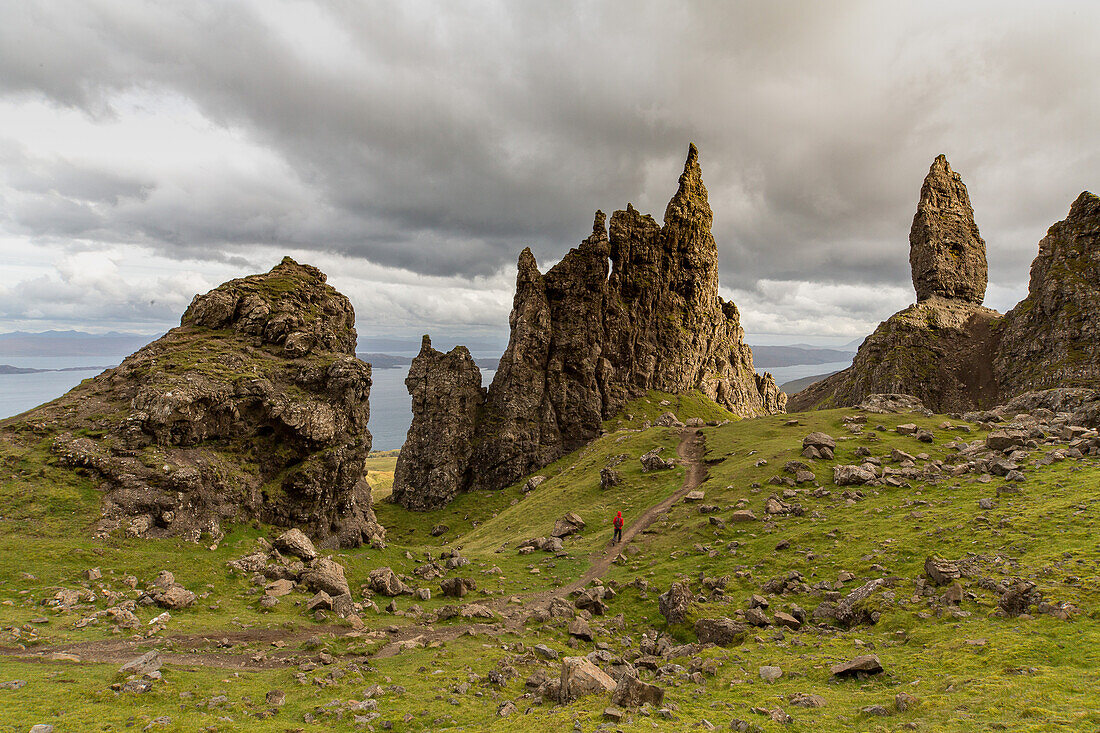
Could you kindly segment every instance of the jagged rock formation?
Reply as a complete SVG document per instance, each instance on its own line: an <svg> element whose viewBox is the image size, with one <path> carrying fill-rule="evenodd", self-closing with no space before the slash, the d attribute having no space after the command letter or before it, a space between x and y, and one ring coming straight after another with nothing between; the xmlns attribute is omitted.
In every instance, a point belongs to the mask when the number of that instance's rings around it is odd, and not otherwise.
<svg viewBox="0 0 1100 733"><path fill-rule="evenodd" d="M925 182L911 233L911 260L918 302L885 321L863 342L851 367L813 385L792 397L788 406L791 411L856 405L872 393L894 392L913 395L935 412L957 412L987 408L1024 393L1052 388L1095 387L1100 383L1100 238L1100 199L1086 191L1075 200L1066 219L1051 226L1033 263L1028 297L1004 316L980 305L986 286L985 248L974 222L966 188L941 155L937 157Z"/></svg>
<svg viewBox="0 0 1100 733"><path fill-rule="evenodd" d="M981 306L987 283L985 245L977 229L965 185L942 154L935 159L924 182L910 234L910 261L918 302L885 321L861 345L851 367L810 386L792 397L787 408L792 411L855 405L875 393L900 393L915 396L931 409L939 412L960 411L994 403L997 393L989 358L995 336L993 326L1000 313Z"/></svg>
<svg viewBox="0 0 1100 733"><path fill-rule="evenodd" d="M412 410L418 430L409 432L404 449L399 455L395 470L393 500L411 509L423 510L449 503L468 481L469 462L475 439L474 428L478 412L485 401L485 390L481 385L481 372L464 346L458 346L445 354L434 349L428 336L424 336L421 351L412 363L405 382L412 397ZM421 491L410 491L408 487L421 487Z"/></svg>
<svg viewBox="0 0 1100 733"><path fill-rule="evenodd" d="M1028 296L1006 315L1000 333L1000 344L994 360L994 366L999 384L1006 395L1055 387L1099 387L1100 383L1100 198L1084 191L1073 203L1066 219L1053 225L1039 244L1039 252L1031 267Z"/></svg>
<svg viewBox="0 0 1100 733"><path fill-rule="evenodd" d="M945 156L941 154L933 162L923 184L920 199L910 232L910 261L914 286L919 303L936 296L981 305L987 285L986 247L976 226L967 190L959 175L952 170Z"/></svg>
<svg viewBox="0 0 1100 733"><path fill-rule="evenodd" d="M650 389L679 393L697 389L736 414L752 416L782 412L786 399L769 375L756 376L750 349L745 345L736 307L718 297L718 251L711 232L712 217L695 145L691 145L677 191L666 208L664 227L631 207L614 213L606 230L604 213L597 211L592 234L543 275L528 248L519 256L516 293L510 318L511 337L482 408L462 432L476 434L463 488L501 488L600 435L602 421L614 415L628 400ZM462 419L442 409L416 413L401 460L408 465L432 465L434 449L422 436L442 433L440 425ZM411 472L399 482L395 475L395 495L410 509L440 505L445 494Z"/></svg>
<svg viewBox="0 0 1100 733"><path fill-rule="evenodd" d="M222 534L222 523L255 519L277 525L302 527L323 546L381 545L385 533L374 517L363 465L372 441L367 429L371 367L355 358L354 312L348 299L326 284L323 272L287 258L269 272L231 281L195 298L174 330L57 400L7 422L4 428L54 436L52 446L63 464L92 471L104 493L102 517L95 528L102 533L122 529L135 536L179 536L196 541L206 533L216 541Z"/></svg>

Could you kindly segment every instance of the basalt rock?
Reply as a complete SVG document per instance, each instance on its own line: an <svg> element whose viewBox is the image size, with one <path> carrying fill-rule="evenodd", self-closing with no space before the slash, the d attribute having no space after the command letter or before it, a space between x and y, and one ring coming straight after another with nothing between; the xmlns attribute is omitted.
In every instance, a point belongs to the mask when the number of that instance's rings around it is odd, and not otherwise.
<svg viewBox="0 0 1100 733"><path fill-rule="evenodd" d="M1024 392L1053 388L1096 387L1100 382L1100 198L1085 191L1073 203L1066 219L1053 225L1039 244L1038 255L1032 263L1028 296L1005 316L999 348L994 359L994 369L1003 393L1011 397Z"/></svg>
<svg viewBox="0 0 1100 733"><path fill-rule="evenodd" d="M323 272L287 258L269 272L231 281L193 300L179 326L124 360L121 365L86 381L61 398L4 424L54 434L53 449L63 465L91 471L105 495L98 533L120 530L138 536L221 537L223 523L256 519L273 525L301 527L324 547L383 543L384 530L375 520L363 465L372 440L367 429L371 369L355 357L354 311L348 299L326 284Z"/></svg>
<svg viewBox="0 0 1100 733"><path fill-rule="evenodd" d="M910 235L910 258L918 302L882 323L862 344L851 367L812 385L790 399L790 411L859 405L876 393L899 393L913 396L934 412L960 412L989 408L1025 394L1077 388L1095 388L1100 377L1100 198L1086 191L1075 200L1066 219L1053 225L1039 245L1039 253L1032 265L1028 296L1005 316L980 305L987 284L985 246L976 228L966 188L941 155L933 164L925 183Z"/></svg>
<svg viewBox="0 0 1100 733"><path fill-rule="evenodd" d="M712 216L696 150L692 144L675 194L666 208L664 226L633 208L615 212L607 225L603 212L596 213L592 234L543 275L529 249L520 253L510 326L511 336L481 410L475 413L443 405L436 411L418 413L411 436L444 434L443 424L462 425L451 432L478 435L464 470L462 488L500 489L599 436L603 421L615 415L627 401L652 389L679 394L697 389L727 409L746 417L782 412L786 399L769 375L757 376L735 306L718 296L718 251L711 232ZM421 472L410 471L401 496L435 493ZM438 446L448 460L463 453L457 448ZM408 464L417 461L422 450L409 448ZM403 499L407 506L419 506L420 500Z"/></svg>
<svg viewBox="0 0 1100 733"><path fill-rule="evenodd" d="M477 412L485 402L485 391L481 384L481 372L464 346L457 346L446 354L432 348L430 338L424 335L420 353L413 361L405 382L412 397L413 420L395 468L392 500L408 509L424 511L441 507L450 502L469 481L469 460L473 450Z"/></svg>
<svg viewBox="0 0 1100 733"><path fill-rule="evenodd" d="M911 395L935 412L963 411L996 404L998 392L989 359L995 340L994 324L999 317L997 312L969 302L933 296L900 312L884 322L862 344L851 367L814 384L791 398L789 408L794 411L825 407L855 406L878 393L900 393Z"/></svg>
<svg viewBox="0 0 1100 733"><path fill-rule="evenodd" d="M919 303L937 297L980 305L983 301L987 284L986 248L977 228L967 190L959 175L953 171L944 155L939 155L932 164L923 184L920 199L910 232L910 260L913 281Z"/></svg>
<svg viewBox="0 0 1100 733"><path fill-rule="evenodd" d="M791 398L788 408L792 411L857 405L877 394L892 393L911 395L936 412L962 411L995 404L999 394L990 361L996 342L995 323L1001 314L981 306L987 283L985 245L976 227L966 188L941 154L935 159L925 180L910 234L910 259L917 303L888 318L864 341L849 368L816 383Z"/></svg>

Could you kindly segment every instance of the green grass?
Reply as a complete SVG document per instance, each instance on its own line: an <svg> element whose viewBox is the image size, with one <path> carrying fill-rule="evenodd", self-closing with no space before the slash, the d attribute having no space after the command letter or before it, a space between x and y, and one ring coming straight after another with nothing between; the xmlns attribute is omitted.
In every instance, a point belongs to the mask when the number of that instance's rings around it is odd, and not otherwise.
<svg viewBox="0 0 1100 733"><path fill-rule="evenodd" d="M1099 468L1096 458L1031 467L1046 448L1032 452L1021 494L995 495L1001 479L981 484L973 474L903 487L863 487L863 500L848 503L832 481L832 465L855 462L858 446L884 458L893 448L947 459L947 442L985 437L977 425L969 435L939 428L943 416L870 415L862 435L851 434L841 419L853 409L747 419L704 429L709 472L704 499L725 519L734 507L751 508L760 521L717 527L693 504L675 503L604 576L621 586L609 613L622 615L625 629L596 632L615 655L636 649L642 632L653 628L692 642L689 624L667 629L656 600L674 579L728 576L725 595L695 606L693 617L732 615L769 579L797 569L811 586L850 571L856 578L837 587L843 594L872 578L892 577L891 596L871 599L882 618L874 626L778 633L773 629L753 630L742 645L673 660L686 671L662 681L674 720L629 713L618 730L694 730L702 718L725 730L733 717L751 721L767 731L865 730L1010 731L1094 730L1100 727L1100 583L1095 542ZM366 613L366 635L349 636L346 624L334 635L302 610L307 594L295 591L271 611L260 611L254 587L225 567L276 531L259 525L235 527L214 550L174 540L91 539L99 496L90 478L51 465L45 442L25 451L0 442L0 646L24 645L31 653L49 643L115 639L105 622L76 628L78 620L108 605L104 597L64 615L41 604L63 587L129 592L123 576L134 575L143 587L161 569L171 569L185 586L207 597L173 617L165 634L195 634L212 639L234 631L266 628L287 636L295 649L312 633L337 660L296 680L297 668L241 672L198 665L165 667L165 680L147 695L116 695L108 686L119 679L116 666L0 658L0 680L25 679L22 690L0 690L0 729L24 730L41 721L63 730L139 730L161 715L172 723L151 730L264 731L354 729L351 713L334 714L372 685L404 687L380 697L375 730L388 721L393 730L571 730L575 722L589 732L601 722L607 696L585 698L565 707L523 700L523 680L536 669L557 670L524 650L540 642L567 654L586 654L594 644L571 649L560 618L492 636L467 636L381 660L368 655L382 643L369 633L414 622L411 617ZM610 538L610 517L620 508L629 522L681 486L683 468L644 475L636 458L655 446L674 457L678 431L638 426L669 409L682 418L726 419L720 409L697 394L678 400L652 393L624 408L632 417L607 422L608 434L540 471L548 480L525 496L521 481L500 491L463 494L443 510L415 514L383 501L375 509L388 531L388 548L335 551L356 593L372 569L386 564L403 574L447 547L460 547L472 564L448 574L475 578L479 589L465 600L500 599L564 585L584 572ZM955 615L916 591L929 553L953 559L976 557L983 578L1032 578L1049 600L1073 603L1081 612L1071 620L1001 618L994 614L997 597L970 577L962 580L968 595ZM766 498L786 488L767 483L801 452L801 438L816 429L838 438L835 461L814 461L818 482L831 493L818 499L798 487L804 516L765 517ZM565 543L566 556L516 553L517 542L546 533L567 510L581 514L589 528ZM829 666L870 650L881 658L887 673L871 680L834 680ZM770 613L796 604L812 612L822 597L813 593L770 597ZM620 453L622 485L601 490L598 471ZM892 430L905 421L933 430L937 442L928 445ZM275 687L287 692L287 705L265 719L264 694ZM824 708L804 709L788 704L792 693L814 693L827 700ZM368 467L381 486L396 458L372 455ZM789 727L776 724L751 710L779 706L795 719ZM499 663L517 670L502 689L483 681ZM705 659L719 663L716 673L694 681L685 674ZM785 675L772 686L758 678L759 666L780 665ZM894 696L903 690L920 700L909 712L894 712ZM520 712L501 720L495 712L505 700L515 700ZM884 705L893 715L880 719L859 712L868 705ZM89 567L101 567L105 579L88 584L81 575ZM445 604L432 580L428 612ZM255 642L232 653L271 651L268 642ZM219 653L215 645L193 641L199 655ZM138 608L143 625L161 609ZM211 710L205 703L220 693L229 699ZM978 499L995 498L995 509L979 510ZM449 526L439 538L428 535L436 523ZM645 593L631 585L637 578L650 583ZM148 642L164 648L164 634Z"/></svg>

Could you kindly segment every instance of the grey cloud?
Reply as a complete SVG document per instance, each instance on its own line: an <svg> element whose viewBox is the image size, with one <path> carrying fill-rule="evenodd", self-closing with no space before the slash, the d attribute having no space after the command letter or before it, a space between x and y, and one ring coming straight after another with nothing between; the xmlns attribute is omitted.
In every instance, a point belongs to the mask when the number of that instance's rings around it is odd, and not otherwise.
<svg viewBox="0 0 1100 733"><path fill-rule="evenodd" d="M120 113L114 102L120 93L167 90L193 103L209 121L235 131L287 164L281 181L264 172L217 171L201 186L182 191L178 172L150 170L138 180L119 171L57 167L9 179L5 217L27 235L141 243L169 256L225 259L258 244L344 254L429 275L487 275L511 264L522 245L532 245L541 261L552 261L585 235L593 209L613 210L631 202L661 219L690 139L700 144L726 286L751 295L763 281L908 288L908 230L927 166L942 151L967 181L990 252L991 278L1009 288L1022 286L1039 237L1083 188L1097 185L1100 52L1092 37L1100 9L1081 3L929 3L910 7L872 2L668 5L664 3L318 4L309 6L321 25L319 43L304 20L297 34L284 6L215 3L143 4L86 1L43 5L0 3L0 92L12 100L43 97L102 121ZM796 300L786 322L808 323L835 308Z"/></svg>

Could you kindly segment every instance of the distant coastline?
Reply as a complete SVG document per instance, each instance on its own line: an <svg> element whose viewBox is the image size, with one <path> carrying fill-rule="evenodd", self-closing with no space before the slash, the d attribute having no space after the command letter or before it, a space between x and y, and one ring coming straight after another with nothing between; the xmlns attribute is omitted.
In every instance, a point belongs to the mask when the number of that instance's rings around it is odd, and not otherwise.
<svg viewBox="0 0 1100 733"><path fill-rule="evenodd" d="M6 364L0 364L0 374L7 375L30 374L49 372L66 372L89 371L95 370L100 372L111 367L102 365L96 366L81 366L58 368L40 368L18 367Z"/></svg>

